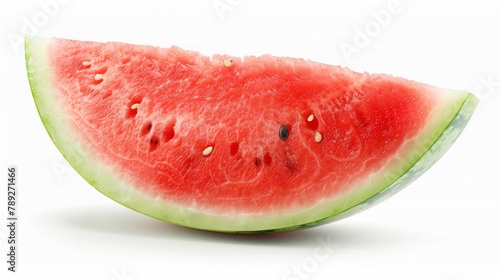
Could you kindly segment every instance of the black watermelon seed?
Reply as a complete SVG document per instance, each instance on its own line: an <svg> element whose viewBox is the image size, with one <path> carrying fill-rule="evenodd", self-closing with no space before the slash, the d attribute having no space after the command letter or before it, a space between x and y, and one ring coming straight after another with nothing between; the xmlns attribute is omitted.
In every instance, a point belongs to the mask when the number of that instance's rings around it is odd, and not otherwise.
<svg viewBox="0 0 500 280"><path fill-rule="evenodd" d="M281 127L280 125L279 132L279 136L281 140L286 140L289 136L289 131L286 125L282 125Z"/></svg>

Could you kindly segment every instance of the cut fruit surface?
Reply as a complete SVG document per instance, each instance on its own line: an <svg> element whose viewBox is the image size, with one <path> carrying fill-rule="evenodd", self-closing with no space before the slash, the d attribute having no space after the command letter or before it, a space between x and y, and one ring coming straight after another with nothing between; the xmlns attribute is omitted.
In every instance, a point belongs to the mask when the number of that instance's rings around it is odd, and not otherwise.
<svg viewBox="0 0 500 280"><path fill-rule="evenodd" d="M471 93L443 89L382 74L357 73L347 69L301 59L265 56L240 58L223 55L206 56L176 47L164 48L116 43L87 42L52 38L26 37L26 63L33 96L42 121L54 143L77 172L99 191L121 204L152 217L184 226L208 230L230 232L259 232L282 231L311 226L349 216L395 193L419 176L444 154L464 128L479 101Z"/></svg>

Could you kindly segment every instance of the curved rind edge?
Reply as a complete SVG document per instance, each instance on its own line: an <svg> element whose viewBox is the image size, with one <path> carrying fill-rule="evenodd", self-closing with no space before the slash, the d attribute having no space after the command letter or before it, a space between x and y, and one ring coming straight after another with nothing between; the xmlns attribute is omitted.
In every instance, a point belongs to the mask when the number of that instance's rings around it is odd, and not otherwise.
<svg viewBox="0 0 500 280"><path fill-rule="evenodd" d="M398 174L389 174L382 173L372 182L365 183L367 189L354 194L348 194L335 200L327 201L321 205L293 213L268 213L254 216L242 214L238 216L215 214L198 209L193 209L141 193L128 183L128 178L118 178L116 170L95 159L93 155L88 152L68 125L56 96L51 87L50 67L47 62L45 51L47 42L51 39L35 37L26 37L26 62L31 90L41 119L52 140L71 166L88 182L100 192L117 202L129 208L149 216L172 223L199 229L224 232L243 233L262 233L287 231L315 226L347 217L370 207L391 196L409 184L422 174L446 152L463 130L478 103L477 99L471 94L466 94L464 99L456 97L461 106L452 105L453 116L439 121L439 125L433 125L431 132L439 131L440 135L432 138L434 142L426 146L424 151L415 148L418 152L418 158L413 158L402 166L408 170L398 170ZM392 166L387 173L393 172Z"/></svg>
<svg viewBox="0 0 500 280"><path fill-rule="evenodd" d="M443 132L425 154L400 177L386 188L380 192L357 205L333 216L307 224L300 226L304 228L317 226L322 224L340 220L361 212L391 197L409 185L422 175L436 163L449 149L458 138L465 128L472 116L479 102L475 96L469 93L459 111Z"/></svg>

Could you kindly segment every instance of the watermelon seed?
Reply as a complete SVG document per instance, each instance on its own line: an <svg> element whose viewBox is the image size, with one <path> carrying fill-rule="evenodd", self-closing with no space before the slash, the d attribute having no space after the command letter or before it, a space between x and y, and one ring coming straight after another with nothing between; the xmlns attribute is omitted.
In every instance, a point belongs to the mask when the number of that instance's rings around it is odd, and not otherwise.
<svg viewBox="0 0 500 280"><path fill-rule="evenodd" d="M260 158L256 157L255 160L255 164L256 166L260 166L262 161L261 160Z"/></svg>
<svg viewBox="0 0 500 280"><path fill-rule="evenodd" d="M132 60L128 57L124 58L121 62L122 64L126 64L130 62Z"/></svg>
<svg viewBox="0 0 500 280"><path fill-rule="evenodd" d="M125 116L128 118L131 118L136 116L138 112L137 108L138 108L142 101L143 97L138 95L134 96L133 96L127 104L127 111Z"/></svg>
<svg viewBox="0 0 500 280"><path fill-rule="evenodd" d="M147 134L151 131L152 127L152 123L150 122L146 124L145 124L141 130L140 132L140 136L143 136Z"/></svg>
<svg viewBox="0 0 500 280"><path fill-rule="evenodd" d="M103 79L103 75L101 74L96 74L94 77L95 80L98 81Z"/></svg>
<svg viewBox="0 0 500 280"><path fill-rule="evenodd" d="M155 136L150 139L150 144L149 151L152 151L156 150L159 145L159 141L158 137Z"/></svg>
<svg viewBox="0 0 500 280"><path fill-rule="evenodd" d="M239 149L239 142L232 142L230 146L230 154L231 156L235 156Z"/></svg>
<svg viewBox="0 0 500 280"><path fill-rule="evenodd" d="M272 162L272 158L268 152L267 151L264 155L263 160L265 165L270 165Z"/></svg>
<svg viewBox="0 0 500 280"><path fill-rule="evenodd" d="M213 146L208 146L208 147L204 149L202 153L204 155L202 156L207 156L211 154L213 150Z"/></svg>
<svg viewBox="0 0 500 280"><path fill-rule="evenodd" d="M318 144L319 143L322 141L323 137L321 133L322 132L317 131L315 135L315 140Z"/></svg>
<svg viewBox="0 0 500 280"><path fill-rule="evenodd" d="M297 164L293 159L289 158L287 158L286 163L286 167L291 171L295 171L297 168Z"/></svg>
<svg viewBox="0 0 500 280"><path fill-rule="evenodd" d="M232 60L230 59L224 59L224 66L228 67L232 66Z"/></svg>
<svg viewBox="0 0 500 280"><path fill-rule="evenodd" d="M306 127L311 130L316 131L318 130L318 123L319 125L318 118L312 112L308 112L308 113L304 115L304 118L306 122Z"/></svg>
<svg viewBox="0 0 500 280"><path fill-rule="evenodd" d="M281 140L286 140L289 136L289 131L287 126L285 125L281 125L279 129L279 136Z"/></svg>
<svg viewBox="0 0 500 280"><path fill-rule="evenodd" d="M175 123L175 119L174 121L168 124L165 127L163 134L163 140L166 142L170 141L175 135L175 129L174 131Z"/></svg>
<svg viewBox="0 0 500 280"><path fill-rule="evenodd" d="M88 61L83 61L82 64L83 66L87 67L91 65L92 64Z"/></svg>

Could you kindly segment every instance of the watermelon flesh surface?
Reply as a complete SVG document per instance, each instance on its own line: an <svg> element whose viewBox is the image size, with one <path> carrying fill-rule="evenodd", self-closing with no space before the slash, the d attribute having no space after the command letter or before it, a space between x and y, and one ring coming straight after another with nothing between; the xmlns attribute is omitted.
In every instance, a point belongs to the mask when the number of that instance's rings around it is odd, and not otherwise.
<svg viewBox="0 0 500 280"><path fill-rule="evenodd" d="M49 38L27 37L26 42L27 69L34 99L43 122L53 141L72 166L91 184L107 196L128 207L153 217L185 226L215 231L252 232L289 230L304 226L310 226L341 218L362 210L399 190L421 174L446 151L464 128L478 102L470 93L442 89L386 75L353 72L347 69L301 59L267 56L242 58L220 55L206 56L176 47L160 48L119 43L98 43Z"/></svg>

